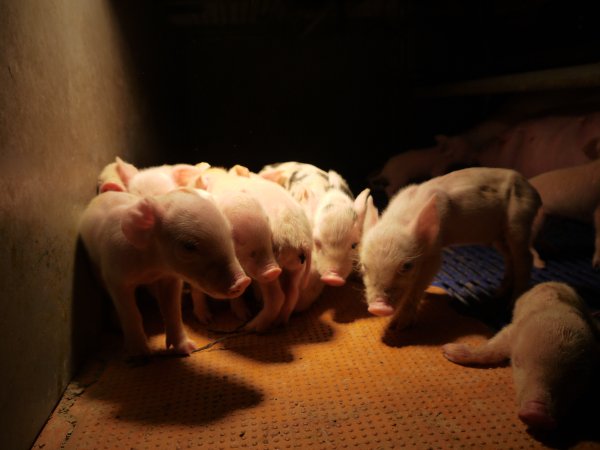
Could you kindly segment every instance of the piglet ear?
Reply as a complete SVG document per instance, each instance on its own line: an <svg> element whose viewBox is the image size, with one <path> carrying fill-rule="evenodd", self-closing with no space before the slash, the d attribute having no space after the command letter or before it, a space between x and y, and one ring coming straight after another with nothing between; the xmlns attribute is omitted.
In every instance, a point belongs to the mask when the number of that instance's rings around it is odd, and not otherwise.
<svg viewBox="0 0 600 450"><path fill-rule="evenodd" d="M415 235L418 243L423 247L429 247L433 245L439 236L440 226L440 216L438 202L438 198L439 194L434 193L426 203L422 209L416 221L415 228Z"/></svg>
<svg viewBox="0 0 600 450"><path fill-rule="evenodd" d="M198 176L201 175L202 171L201 169L191 165L185 164L176 164L172 170L172 176L177 186L187 186L191 185Z"/></svg>
<svg viewBox="0 0 600 450"><path fill-rule="evenodd" d="M367 210L367 202L370 195L370 189L366 188L358 195L354 201L354 205L353 206L355 211L357 215L357 221L359 228L362 228L366 214Z"/></svg>
<svg viewBox="0 0 600 450"><path fill-rule="evenodd" d="M237 164L236 163L229 171L230 174L242 177L246 177L246 178L250 177L250 171L247 167Z"/></svg>
<svg viewBox="0 0 600 450"><path fill-rule="evenodd" d="M121 228L127 240L136 247L141 249L147 247L151 238L160 212L157 204L152 200L148 198L143 198L127 209L121 220Z"/></svg>
<svg viewBox="0 0 600 450"><path fill-rule="evenodd" d="M131 164L127 163L117 156L116 159L116 170L119 177L123 183L127 187L131 179L139 172L137 168Z"/></svg>
<svg viewBox="0 0 600 450"><path fill-rule="evenodd" d="M270 168L268 169L264 169L259 172L259 176L263 178L274 182L283 185L284 183L284 171L280 169L274 168Z"/></svg>
<svg viewBox="0 0 600 450"><path fill-rule="evenodd" d="M378 222L379 216L379 212L373 203L372 195L368 195L366 202L365 215L363 220L362 229L362 233L363 235Z"/></svg>

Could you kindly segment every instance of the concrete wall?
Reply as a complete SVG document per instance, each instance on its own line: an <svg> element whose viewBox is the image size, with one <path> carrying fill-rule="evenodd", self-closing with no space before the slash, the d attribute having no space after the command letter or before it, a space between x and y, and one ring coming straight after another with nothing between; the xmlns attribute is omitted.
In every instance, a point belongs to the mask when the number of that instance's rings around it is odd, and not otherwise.
<svg viewBox="0 0 600 450"><path fill-rule="evenodd" d="M80 213L95 192L95 179L100 169L118 155L138 163L151 160L155 147L147 102L142 93L139 67L135 71L130 40L123 37L121 10L117 12L107 0L76 0L0 0L0 237L0 331L0 449L28 449L58 400L82 357L90 350L100 328L102 307L96 290L87 288L77 275L81 268L76 261L77 224Z"/></svg>

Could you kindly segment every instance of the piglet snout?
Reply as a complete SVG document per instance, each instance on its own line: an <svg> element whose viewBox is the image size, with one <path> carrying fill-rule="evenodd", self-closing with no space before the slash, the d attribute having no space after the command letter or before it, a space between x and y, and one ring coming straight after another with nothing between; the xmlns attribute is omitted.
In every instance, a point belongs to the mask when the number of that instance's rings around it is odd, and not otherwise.
<svg viewBox="0 0 600 450"><path fill-rule="evenodd" d="M532 428L550 430L556 428L556 421L549 413L547 405L538 401L528 401L521 409L518 415L520 420Z"/></svg>
<svg viewBox="0 0 600 450"><path fill-rule="evenodd" d="M338 287L339 286L343 286L345 283L345 279L340 276L340 275L333 271L328 271L321 276L321 281L326 284L329 285Z"/></svg>
<svg viewBox="0 0 600 450"><path fill-rule="evenodd" d="M265 270L260 276L260 281L263 282L271 282L277 279L283 270L279 267L275 266L276 267L271 267Z"/></svg>
<svg viewBox="0 0 600 450"><path fill-rule="evenodd" d="M228 296L232 297L236 297L241 295L250 284L251 280L249 277L244 275L236 280L236 282L230 287L228 292Z"/></svg>
<svg viewBox="0 0 600 450"><path fill-rule="evenodd" d="M379 297L374 300L373 302L369 303L368 310L371 314L378 316L389 316L393 314L394 310L392 306L387 303L386 299Z"/></svg>

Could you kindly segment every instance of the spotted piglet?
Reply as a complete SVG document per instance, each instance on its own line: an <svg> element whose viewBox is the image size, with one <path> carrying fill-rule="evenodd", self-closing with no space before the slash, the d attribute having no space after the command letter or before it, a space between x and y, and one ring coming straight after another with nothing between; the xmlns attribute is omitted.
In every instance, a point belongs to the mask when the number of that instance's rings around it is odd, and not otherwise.
<svg viewBox="0 0 600 450"><path fill-rule="evenodd" d="M312 225L314 243L312 269L308 287L301 294L296 310L306 309L321 292L324 285L341 286L345 284L347 278L351 273L358 258L358 250L365 218L369 212L378 215L368 189L363 190L355 199L346 181L336 172L332 170L327 172L311 164L290 161L266 166L258 173L264 178L275 182L285 187L302 206Z"/></svg>
<svg viewBox="0 0 600 450"><path fill-rule="evenodd" d="M539 195L523 176L510 169L470 168L452 172L418 185L410 185L394 196L378 221L365 232L360 252L360 258L368 308L372 314L386 316L393 315L391 326L397 329L405 328L413 322L424 290L428 287L441 265L442 249L447 246L463 244L495 244L504 256L505 264L504 278L497 295L514 299L528 288L532 265L532 256L530 250L531 226L540 204Z"/></svg>

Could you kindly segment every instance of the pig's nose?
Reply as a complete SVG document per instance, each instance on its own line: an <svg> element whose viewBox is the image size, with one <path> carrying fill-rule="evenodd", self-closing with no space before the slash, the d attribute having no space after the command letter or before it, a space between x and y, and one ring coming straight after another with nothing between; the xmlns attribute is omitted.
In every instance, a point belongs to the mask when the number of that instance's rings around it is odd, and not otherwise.
<svg viewBox="0 0 600 450"><path fill-rule="evenodd" d="M251 283L251 279L247 276L242 276L236 280L235 284L229 288L228 295L233 296L231 297L236 297L242 294L249 285Z"/></svg>
<svg viewBox="0 0 600 450"><path fill-rule="evenodd" d="M371 314L378 316L388 316L392 315L394 311L392 306L388 304L387 300L381 297L377 297L374 301L369 303L368 310Z"/></svg>
<svg viewBox="0 0 600 450"><path fill-rule="evenodd" d="M345 279L335 272L333 271L328 271L321 276L321 281L326 284L329 285L339 287L339 286L343 286L345 283Z"/></svg>
<svg viewBox="0 0 600 450"><path fill-rule="evenodd" d="M261 281L264 282L269 282L273 281L278 278L282 271L281 267L271 267L263 272L260 276Z"/></svg>

